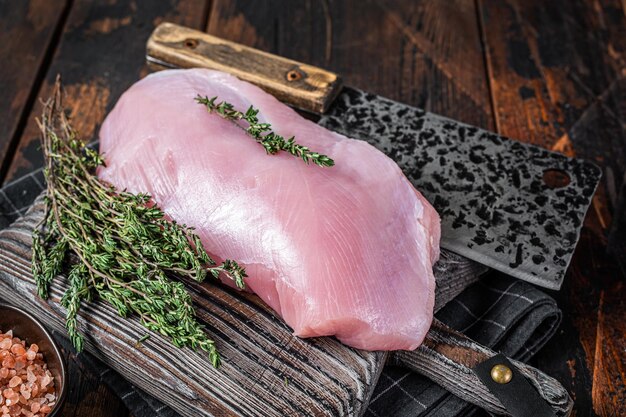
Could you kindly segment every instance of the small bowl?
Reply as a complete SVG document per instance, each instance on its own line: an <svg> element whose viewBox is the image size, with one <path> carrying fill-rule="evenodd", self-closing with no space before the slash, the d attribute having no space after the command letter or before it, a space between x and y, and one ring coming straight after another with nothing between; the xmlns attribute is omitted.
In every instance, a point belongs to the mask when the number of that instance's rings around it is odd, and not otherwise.
<svg viewBox="0 0 626 417"><path fill-rule="evenodd" d="M66 383L68 379L64 359L59 348L50 334L39 321L30 314L18 308L10 306L4 304L0 304L0 330L5 333L10 330L13 330L13 336L25 340L28 345L35 343L39 346L39 352L44 355L44 360L54 378L57 400L54 407L47 417L61 416L61 412L66 395L67 387Z"/></svg>

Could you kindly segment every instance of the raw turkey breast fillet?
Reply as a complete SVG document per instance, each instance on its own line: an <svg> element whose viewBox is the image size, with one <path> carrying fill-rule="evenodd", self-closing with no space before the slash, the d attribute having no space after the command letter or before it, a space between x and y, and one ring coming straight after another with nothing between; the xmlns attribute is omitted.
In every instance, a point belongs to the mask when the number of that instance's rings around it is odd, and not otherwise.
<svg viewBox="0 0 626 417"><path fill-rule="evenodd" d="M100 150L107 164L98 171L99 177L120 189L149 193L166 214L178 222L195 227L207 251L218 259L234 259L247 270L246 286L273 308L300 337L335 336L346 345L367 350L412 350L420 345L432 322L435 284L432 267L439 255L440 220L435 210L409 182L394 162L369 144L327 130L306 119L259 88L225 73L201 69L163 71L148 76L126 91L103 123L100 133ZM241 128L206 109L194 100L198 94L230 102L238 109L245 110L251 105L260 110L260 122L269 122L275 132L334 159L336 166L325 168L307 163L285 152L271 156Z"/></svg>

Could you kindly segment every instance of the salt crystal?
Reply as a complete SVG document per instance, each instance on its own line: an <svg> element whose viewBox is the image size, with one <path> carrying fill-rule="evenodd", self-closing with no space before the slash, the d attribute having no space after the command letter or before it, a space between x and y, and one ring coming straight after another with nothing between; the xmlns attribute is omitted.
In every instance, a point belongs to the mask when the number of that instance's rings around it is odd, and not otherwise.
<svg viewBox="0 0 626 417"><path fill-rule="evenodd" d="M35 382L37 379L36 375L33 373L31 369L27 369L27 381L30 383Z"/></svg>
<svg viewBox="0 0 626 417"><path fill-rule="evenodd" d="M53 380L48 375L43 375L45 376L41 378L40 384L42 388L49 386L47 385Z"/></svg>
<svg viewBox="0 0 626 417"><path fill-rule="evenodd" d="M0 361L2 365L0 369L0 417L43 417L51 412L56 402L56 398L54 386L54 379L43 360L43 356L39 351L39 346L32 344L27 349L25 342L15 336L10 332L4 333L0 332Z"/></svg>
<svg viewBox="0 0 626 417"><path fill-rule="evenodd" d="M11 388L18 386L22 381L20 377L18 376L14 376L9 382L8 386Z"/></svg>
<svg viewBox="0 0 626 417"><path fill-rule="evenodd" d="M2 367L7 368L14 368L15 364L15 360L12 355L8 355L3 361L2 363Z"/></svg>
<svg viewBox="0 0 626 417"><path fill-rule="evenodd" d="M15 343L11 348L11 352L15 355L16 355L20 356L25 354L26 352L26 351L22 345L21 343Z"/></svg>
<svg viewBox="0 0 626 417"><path fill-rule="evenodd" d="M22 387L20 390L21 395L27 400L31 398L31 390L24 385L22 385Z"/></svg>

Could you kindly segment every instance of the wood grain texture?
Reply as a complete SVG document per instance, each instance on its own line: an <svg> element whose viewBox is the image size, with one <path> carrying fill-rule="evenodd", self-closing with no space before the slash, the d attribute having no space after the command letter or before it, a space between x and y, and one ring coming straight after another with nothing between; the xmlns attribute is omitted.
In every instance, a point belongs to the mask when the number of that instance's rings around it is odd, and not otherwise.
<svg viewBox="0 0 626 417"><path fill-rule="evenodd" d="M471 368L496 355L492 350L480 345L435 319L429 332L429 336L417 350L412 352L394 352L393 359L395 364L415 370L431 379L457 396L473 404L481 404L482 408L491 413L499 415L508 415L507 409L502 404L480 380ZM523 363L511 360L512 363L529 382L552 409L555 416L569 416L573 405L572 400L560 383L542 372ZM445 364L445 366L433 366L433 364Z"/></svg>
<svg viewBox="0 0 626 417"><path fill-rule="evenodd" d="M123 91L148 72L145 62L145 43L155 26L163 21L169 21L200 29L205 24L208 2L204 0L163 0L121 1L75 0L73 4L58 46L41 88L33 93L38 97L48 97L57 74L62 74L67 94L66 104L69 108L75 127L86 137L91 138L97 133L98 127ZM38 147L38 130L34 120L40 110L38 105L28 117L27 125L19 141L17 151L10 165L5 184L42 165L42 157Z"/></svg>
<svg viewBox="0 0 626 417"><path fill-rule="evenodd" d="M49 51L54 50L54 35L66 11L68 0L38 0L24 1L0 0L0 61L2 65L0 69L0 182L8 169L7 160L10 160L12 149L19 135L24 120L36 97L33 90L37 88Z"/></svg>
<svg viewBox="0 0 626 417"><path fill-rule="evenodd" d="M389 352L371 352L352 349L329 337L302 339L292 336L290 328L257 297L221 286L185 281L194 301L199 320L206 324L210 337L215 340L223 359L220 369L214 369L205 353L175 348L163 337L153 332L145 342L136 342L147 332L136 318L119 319L114 308L103 302L85 304L79 321L80 330L85 333L87 349L103 360L137 386L155 395L184 416L334 416L360 416L365 410L369 399ZM58 304L67 285L64 279L57 279L52 287L50 301L46 302L38 298L30 269L32 230L44 215L41 197L26 216L0 233L0 297L31 311L56 331L64 331L64 309ZM452 254L446 254L436 271L440 288L456 288L453 282L472 282L485 268ZM442 363L426 360L425 367L435 368ZM439 292L451 296L454 292Z"/></svg>
<svg viewBox="0 0 626 417"><path fill-rule="evenodd" d="M214 0L207 29L210 34L333 71L345 79L346 84L485 128L493 127L483 59L474 5L471 1L460 0L444 1L410 1L350 0L335 2L310 0L295 2L275 0Z"/></svg>
<svg viewBox="0 0 626 417"><path fill-rule="evenodd" d="M202 67L230 73L245 81L255 84L285 103L299 109L315 113L324 113L341 89L341 79L334 73L315 67L219 38L182 26L164 22L154 30L147 43L146 49L148 63L153 69Z"/></svg>
<svg viewBox="0 0 626 417"><path fill-rule="evenodd" d="M626 329L623 319L626 308L623 301L626 297L626 244L623 237L626 220L625 190L626 148L626 23L624 3L617 0L533 1L502 1L478 0L497 127L500 133L568 154L591 159L603 168L603 184L597 193L564 287L556 297L564 313L563 331L540 353L536 363L565 383L576 400L576 411L583 415L597 413L603 416L626 415Z"/></svg>

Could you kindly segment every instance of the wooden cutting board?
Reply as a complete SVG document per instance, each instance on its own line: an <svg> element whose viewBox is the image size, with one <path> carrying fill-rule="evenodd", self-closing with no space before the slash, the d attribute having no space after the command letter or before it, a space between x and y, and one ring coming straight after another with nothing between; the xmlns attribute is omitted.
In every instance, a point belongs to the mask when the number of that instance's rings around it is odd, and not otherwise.
<svg viewBox="0 0 626 417"><path fill-rule="evenodd" d="M389 353L363 351L350 348L329 337L302 339L292 336L290 328L256 296L216 285L201 285L190 282L188 286L192 293L200 320L205 322L211 337L215 339L223 360L220 369L214 369L205 353L173 347L167 339L153 333L143 343L136 342L147 333L136 318L120 319L115 310L103 302L85 305L80 316L80 327L86 336L86 348L137 386L151 393L184 416L359 416L363 414ZM54 330L64 333L64 309L58 304L66 287L64 280L56 280L51 289L51 299L46 302L37 297L31 271L31 235L33 228L44 214L40 198L25 217L0 233L0 297L32 312ZM484 267L450 253L445 253L436 268L438 306L451 299L483 272Z"/></svg>

